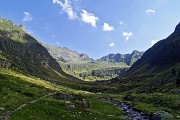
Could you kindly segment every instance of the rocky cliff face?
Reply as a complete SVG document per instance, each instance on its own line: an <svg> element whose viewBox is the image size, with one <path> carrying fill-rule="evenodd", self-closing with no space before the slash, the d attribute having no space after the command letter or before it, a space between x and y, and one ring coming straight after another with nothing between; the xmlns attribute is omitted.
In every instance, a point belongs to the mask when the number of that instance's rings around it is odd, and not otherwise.
<svg viewBox="0 0 180 120"><path fill-rule="evenodd" d="M134 51L130 54L118 54L120 53L114 54L110 54L101 58L102 59L94 60L87 55L85 54L80 54L67 48L58 47L54 46L50 46L42 43L41 44L46 47L50 54L63 66L64 70L65 70L71 74L82 78L83 80L84 78L91 79L102 79L102 78L106 79L108 78L109 79L115 76L117 76L123 73L136 61L143 55L143 52L135 51L137 50ZM95 73L97 74L92 74Z"/></svg>
<svg viewBox="0 0 180 120"><path fill-rule="evenodd" d="M65 47L61 48L63 47L52 46L42 43L41 44L46 47L50 54L56 59L61 62L66 63L74 63L79 62L77 63L86 62L90 62L94 60L92 59L86 54L80 54Z"/></svg>
<svg viewBox="0 0 180 120"><path fill-rule="evenodd" d="M123 62L127 64L129 66L130 66L136 61L141 58L141 57L143 54L143 52L140 52L136 50L134 51L130 54L119 54L121 53L114 54L110 54L106 56L105 56L98 60L99 61L104 61L116 63L119 62Z"/></svg>

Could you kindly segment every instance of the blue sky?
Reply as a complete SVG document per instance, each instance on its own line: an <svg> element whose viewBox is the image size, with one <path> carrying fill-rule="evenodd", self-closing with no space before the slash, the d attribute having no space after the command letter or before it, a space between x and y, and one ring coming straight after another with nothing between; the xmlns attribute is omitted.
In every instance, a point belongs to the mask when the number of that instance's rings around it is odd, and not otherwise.
<svg viewBox="0 0 180 120"><path fill-rule="evenodd" d="M180 0L0 0L0 16L5 18L11 20L17 24L24 24L26 27L26 31L28 32L37 39L43 42L48 44L62 47L66 47L72 50L76 51L80 53L86 53L91 57L96 59L101 57L110 53L130 53L134 50L144 51L151 47L157 41L165 38L173 32L175 27L180 21L180 6Z"/></svg>

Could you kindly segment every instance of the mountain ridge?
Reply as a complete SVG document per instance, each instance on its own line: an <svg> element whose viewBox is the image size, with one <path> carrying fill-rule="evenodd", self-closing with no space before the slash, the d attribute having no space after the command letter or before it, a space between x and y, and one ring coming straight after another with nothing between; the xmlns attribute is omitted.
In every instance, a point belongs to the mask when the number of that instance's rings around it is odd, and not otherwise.
<svg viewBox="0 0 180 120"><path fill-rule="evenodd" d="M132 65L132 66L127 72L127 74L138 74L142 73L141 69L142 70L143 69L143 73L154 73L158 72L163 71L172 67L180 62L180 24L178 24L175 29L174 32L165 39L161 40L154 45L146 51L142 57Z"/></svg>
<svg viewBox="0 0 180 120"><path fill-rule="evenodd" d="M86 54L81 53L81 54L75 51L71 50L70 49L66 47L52 46L48 45L44 43L40 42L42 45L46 47L49 52L54 58L58 59L63 62L65 63L78 62L76 61L81 62L88 62L95 61L91 58Z"/></svg>
<svg viewBox="0 0 180 120"><path fill-rule="evenodd" d="M136 61L143 55L143 52L138 52L140 51L135 50L131 53L127 54L119 54L121 53L113 54L109 54L99 59L97 59L95 60L91 58L86 54L81 53L81 54L75 51L69 49L65 47L53 46L48 45L41 42L40 42L42 45L46 47L46 48L49 52L59 63L64 69L63 70L72 75L74 75L81 78L82 79L86 79L84 78L97 80L102 79L110 79L119 75L123 73Z"/></svg>
<svg viewBox="0 0 180 120"><path fill-rule="evenodd" d="M50 81L58 81L62 80L63 77L67 76L72 79L72 77L75 81L78 79L64 72L59 64L49 53L45 47L40 44L37 40L30 35L23 29L22 30L22 25L18 26L13 23L12 21L1 18L0 19L0 67L4 67L10 69L26 74L28 74Z"/></svg>

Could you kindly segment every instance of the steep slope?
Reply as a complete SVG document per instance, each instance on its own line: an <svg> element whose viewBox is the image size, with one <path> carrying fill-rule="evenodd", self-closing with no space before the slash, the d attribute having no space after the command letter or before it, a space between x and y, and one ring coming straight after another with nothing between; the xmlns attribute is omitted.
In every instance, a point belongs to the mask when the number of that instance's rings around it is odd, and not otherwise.
<svg viewBox="0 0 180 120"><path fill-rule="evenodd" d="M42 45L46 47L50 54L56 59L65 63L70 63L79 62L77 63L84 62L90 62L94 60L92 59L87 55L85 54L80 54L65 47L61 48L62 47L52 46L42 43Z"/></svg>
<svg viewBox="0 0 180 120"><path fill-rule="evenodd" d="M161 72L170 68L180 63L180 24L178 24L175 29L175 30L170 36L165 39L160 41L157 43L152 47L145 52L141 59L140 59L128 70L127 74L142 74L150 73Z"/></svg>
<svg viewBox="0 0 180 120"><path fill-rule="evenodd" d="M28 74L45 79L50 81L55 80L53 81L58 81L64 79L63 75L64 76L74 79L77 79L73 77L71 77L63 72L61 68L54 58L50 55L46 48L41 45L37 40L28 34L24 31L24 27L23 25L17 26L11 21L1 18L0 19L0 67L4 67L12 69L23 73ZM61 76L58 75L61 74Z"/></svg>

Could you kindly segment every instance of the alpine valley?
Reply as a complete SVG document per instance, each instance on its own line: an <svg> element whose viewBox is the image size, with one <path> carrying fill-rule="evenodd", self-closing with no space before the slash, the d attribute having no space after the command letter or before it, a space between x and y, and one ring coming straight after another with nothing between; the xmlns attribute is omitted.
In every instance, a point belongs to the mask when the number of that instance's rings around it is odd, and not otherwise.
<svg viewBox="0 0 180 120"><path fill-rule="evenodd" d="M1 17L0 20L0 120L84 120L180 120L180 24L177 25L173 33L166 38L158 42L146 51L144 52L140 52L136 50L129 54L110 54L99 59L95 60L84 54L80 54L67 48L52 46L43 43L37 40L31 35L26 32L24 25L17 25L12 22Z"/></svg>

